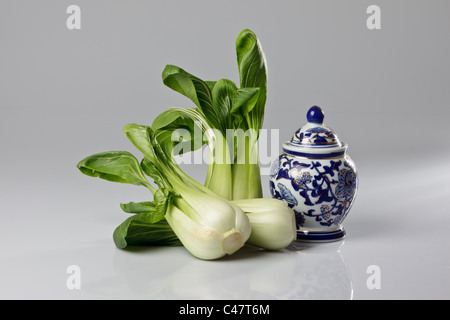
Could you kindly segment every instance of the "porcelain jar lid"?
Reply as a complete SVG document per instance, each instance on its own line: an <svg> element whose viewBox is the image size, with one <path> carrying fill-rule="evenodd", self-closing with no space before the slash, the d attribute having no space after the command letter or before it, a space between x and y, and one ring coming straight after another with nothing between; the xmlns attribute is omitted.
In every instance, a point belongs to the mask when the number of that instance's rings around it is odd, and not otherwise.
<svg viewBox="0 0 450 320"><path fill-rule="evenodd" d="M306 116L307 122L304 126L297 130L290 141L285 142L283 145L283 151L291 155L315 159L326 158L335 158L343 156L348 146L343 142L341 142L333 130L327 126L323 124L324 117L324 113L320 107L316 106L312 106L308 111Z"/></svg>

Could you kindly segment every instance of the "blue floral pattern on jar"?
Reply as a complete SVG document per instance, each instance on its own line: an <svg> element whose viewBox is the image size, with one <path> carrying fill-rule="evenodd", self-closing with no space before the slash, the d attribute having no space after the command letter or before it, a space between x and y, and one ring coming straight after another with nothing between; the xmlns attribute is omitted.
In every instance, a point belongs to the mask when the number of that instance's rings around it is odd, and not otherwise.
<svg viewBox="0 0 450 320"><path fill-rule="evenodd" d="M271 171L270 188L273 197L285 201L294 210L298 229L308 225L309 220L313 219L314 223L309 223L311 225L318 223L322 226L327 227L332 227L341 224L349 211L355 199L358 181L357 177L357 173L352 161L346 156L336 159L320 160L298 158L282 154L274 163Z"/></svg>
<svg viewBox="0 0 450 320"><path fill-rule="evenodd" d="M356 173L353 171L348 169L344 169L338 172L338 184L336 187L336 196L340 199L348 199L352 198L355 193L356 187L356 178L357 180Z"/></svg>
<svg viewBox="0 0 450 320"><path fill-rule="evenodd" d="M321 145L334 144L337 142L337 138L335 134L332 130L328 130L322 127L313 127L304 131L301 129L295 132L292 142L300 144L313 145Z"/></svg>

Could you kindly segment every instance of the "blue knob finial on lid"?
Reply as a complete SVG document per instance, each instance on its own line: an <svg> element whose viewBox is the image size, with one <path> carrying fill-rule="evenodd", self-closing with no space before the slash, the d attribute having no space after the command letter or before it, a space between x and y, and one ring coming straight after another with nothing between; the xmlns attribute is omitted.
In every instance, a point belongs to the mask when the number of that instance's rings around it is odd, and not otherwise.
<svg viewBox="0 0 450 320"><path fill-rule="evenodd" d="M313 106L308 110L307 115L307 119L309 123L321 124L323 123L324 115L323 111L322 110L319 106Z"/></svg>

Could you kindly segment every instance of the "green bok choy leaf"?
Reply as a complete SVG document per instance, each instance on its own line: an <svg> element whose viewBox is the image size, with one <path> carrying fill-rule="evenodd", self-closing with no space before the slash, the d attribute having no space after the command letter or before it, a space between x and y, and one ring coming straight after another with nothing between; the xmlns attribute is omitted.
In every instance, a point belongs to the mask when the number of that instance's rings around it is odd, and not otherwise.
<svg viewBox="0 0 450 320"><path fill-rule="evenodd" d="M239 34L236 41L236 51L240 81L240 88L232 80L222 79L215 81L204 81L181 68L173 65L167 65L162 74L163 81L165 85L190 99L197 106L196 111L207 123L210 128L221 132L216 134L215 146L210 147L211 156L205 186L227 199L238 199L259 198L263 197L261 182L258 148L257 143L263 124L267 86L267 75L266 60L259 40L251 30L246 29ZM157 120L152 127L162 127ZM168 117L163 117L166 121Z"/></svg>

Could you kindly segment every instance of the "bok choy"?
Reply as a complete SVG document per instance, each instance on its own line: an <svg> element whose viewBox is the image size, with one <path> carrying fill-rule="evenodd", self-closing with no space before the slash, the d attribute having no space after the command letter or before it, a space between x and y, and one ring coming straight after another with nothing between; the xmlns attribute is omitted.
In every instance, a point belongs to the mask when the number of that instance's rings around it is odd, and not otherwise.
<svg viewBox="0 0 450 320"><path fill-rule="evenodd" d="M269 198L258 198L256 199L249 199L233 200L233 203L237 205L246 213L249 218L252 230L250 237L246 243L266 249L273 250L283 249L296 239L296 229L295 216L286 203L277 199Z"/></svg>
<svg viewBox="0 0 450 320"><path fill-rule="evenodd" d="M208 126L217 131L216 140L209 163L205 185L219 195L227 199L263 198L258 150L258 139L263 124L267 86L267 75L266 60L260 42L253 32L247 29L239 34L236 41L236 51L240 82L238 87L233 81L226 79L221 79L217 81L204 81L179 67L171 65L166 66L162 74L163 81L165 85L187 97L194 103L196 112L207 122ZM164 127L155 121L153 128L160 129Z"/></svg>
<svg viewBox="0 0 450 320"><path fill-rule="evenodd" d="M265 58L260 42L252 31L246 29L239 34L236 41L236 50L239 75L239 86L230 80L205 81L176 66L167 65L162 74L163 84L190 99L195 105L190 108L169 108L157 116L150 126L134 124L125 125L123 131L132 144L144 155L140 162L134 155L126 151L113 151L94 154L80 161L77 166L83 174L114 182L130 184L147 188L153 196L152 201L122 203L121 207L123 211L132 215L114 230L113 239L118 248L124 248L130 245L158 245L171 246L182 245L195 257L207 260L217 259L235 252L247 243L266 249L276 250L286 247L296 236L294 213L283 201L263 198L258 151L258 138L263 125L267 86L267 71ZM209 149L209 159L205 182L200 183L182 171L175 160L175 155L200 149L206 144Z"/></svg>
<svg viewBox="0 0 450 320"><path fill-rule="evenodd" d="M250 236L251 230L249 219L245 213L236 205L216 195L200 184L196 183L176 166L171 153L172 145L163 141L158 141L150 127L136 124L129 124L122 129L126 135L136 148L144 154L144 158L139 165L136 158L127 152L112 152L94 155L83 160L78 165L79 170L88 175L111 181L126 183L147 187L152 193L155 201L144 203L130 203L121 206L127 211L139 214L133 219L126 220L115 232L114 241L118 247L123 247L134 240L128 229L132 223L134 230L141 226L147 224L148 230L145 240L148 244L165 244L174 245L180 243L196 257L207 260L216 259L235 252L243 246ZM155 189L145 178L144 173L152 178L159 188Z"/></svg>

